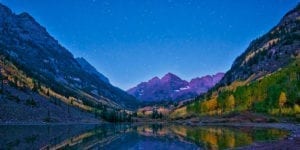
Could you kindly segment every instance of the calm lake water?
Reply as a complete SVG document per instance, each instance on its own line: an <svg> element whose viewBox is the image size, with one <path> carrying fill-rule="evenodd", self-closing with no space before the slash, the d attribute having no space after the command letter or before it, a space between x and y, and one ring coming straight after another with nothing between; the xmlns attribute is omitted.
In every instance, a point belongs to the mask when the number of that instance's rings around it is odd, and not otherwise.
<svg viewBox="0 0 300 150"><path fill-rule="evenodd" d="M251 143L259 141L277 140L287 136L288 132L283 130L273 129L241 127L241 128L234 127L208 126L194 127L175 125L130 125L118 124L116 125L4 125L0 126L0 149L106 149L110 150L121 149L131 149L135 150L146 149L152 150L169 149L175 150L180 149L186 150L193 149L223 149L232 148L250 145Z"/></svg>

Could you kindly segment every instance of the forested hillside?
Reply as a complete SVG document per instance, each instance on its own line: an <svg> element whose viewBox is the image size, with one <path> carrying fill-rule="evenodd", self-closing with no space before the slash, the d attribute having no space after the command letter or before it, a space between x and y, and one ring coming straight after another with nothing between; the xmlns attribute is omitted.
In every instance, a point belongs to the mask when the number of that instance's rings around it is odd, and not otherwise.
<svg viewBox="0 0 300 150"><path fill-rule="evenodd" d="M296 8L286 14L277 26L276 26L266 34L252 42L243 54L238 57L234 62L230 70L225 75L218 85L205 94L201 95L189 104L175 110L172 115L174 117L182 117L204 115L218 115L227 114L231 112L237 112L246 111L266 113L273 115L277 115L296 116L296 114L300 113L300 4Z"/></svg>

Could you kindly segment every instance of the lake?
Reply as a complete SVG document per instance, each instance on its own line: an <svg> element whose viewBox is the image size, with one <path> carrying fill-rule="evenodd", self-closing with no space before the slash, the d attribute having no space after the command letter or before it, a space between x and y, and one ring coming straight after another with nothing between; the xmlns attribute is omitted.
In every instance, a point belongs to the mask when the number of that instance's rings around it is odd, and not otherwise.
<svg viewBox="0 0 300 150"><path fill-rule="evenodd" d="M0 125L0 149L106 149L110 150L119 149L131 149L135 150L144 149L154 150L167 149L177 150L200 149L226 149L246 146L255 142L264 141L276 140L287 137L289 132L283 130L270 128L233 127L213 126L202 126L196 127L176 125L165 125L159 124L145 125L123 124L115 124L111 125Z"/></svg>

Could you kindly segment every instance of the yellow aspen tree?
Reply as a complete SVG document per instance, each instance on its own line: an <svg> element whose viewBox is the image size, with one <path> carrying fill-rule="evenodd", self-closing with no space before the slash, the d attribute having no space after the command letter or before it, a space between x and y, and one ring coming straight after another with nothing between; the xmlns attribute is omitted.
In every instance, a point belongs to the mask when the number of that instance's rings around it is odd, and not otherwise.
<svg viewBox="0 0 300 150"><path fill-rule="evenodd" d="M227 100L226 104L225 104L227 109L229 110L233 110L235 106L235 99L233 95L231 94Z"/></svg>
<svg viewBox="0 0 300 150"><path fill-rule="evenodd" d="M282 108L286 102L287 100L286 93L285 92L281 92L280 96L279 97L279 107Z"/></svg>

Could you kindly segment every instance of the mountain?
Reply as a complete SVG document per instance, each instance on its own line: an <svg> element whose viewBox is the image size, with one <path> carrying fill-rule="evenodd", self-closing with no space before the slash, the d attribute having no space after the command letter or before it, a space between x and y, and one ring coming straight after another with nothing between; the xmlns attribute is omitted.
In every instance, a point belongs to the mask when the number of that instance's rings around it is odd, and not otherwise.
<svg viewBox="0 0 300 150"><path fill-rule="evenodd" d="M280 116L292 116L296 117L296 114L300 113L300 28L300 3L296 8L287 13L274 28L264 35L251 42L248 48L234 61L230 70L226 73L219 83L205 94L201 95L194 101L174 110L171 116L175 118L178 117L183 118L181 117L204 115L219 115L228 114L232 112L254 112L265 113L269 115Z"/></svg>
<svg viewBox="0 0 300 150"><path fill-rule="evenodd" d="M246 80L248 79L252 81L271 73L276 71L280 68L287 66L291 61L299 52L299 41L300 37L299 32L299 16L300 6L297 7L285 15L277 25L267 33L264 35L251 42L249 46L244 53L239 56L233 63L231 69L226 73L224 77L220 82L220 84L225 85L230 85L233 81L242 80Z"/></svg>
<svg viewBox="0 0 300 150"><path fill-rule="evenodd" d="M97 71L89 62L82 57L78 57L80 58L76 58L76 60L79 64L84 70L92 75L94 75L98 76L98 78L104 82L109 84L110 83L108 78L102 74Z"/></svg>
<svg viewBox="0 0 300 150"><path fill-rule="evenodd" d="M215 75L211 76L209 75L204 77L192 79L190 82L188 82L171 73L168 73L160 79L161 78L155 77L153 78L147 82L143 82L132 88L127 91L130 94L134 96L138 99L142 101L149 102L161 101L166 100L182 100L196 97L198 95L207 91L217 83L221 80L224 74L223 73L219 73Z"/></svg>
<svg viewBox="0 0 300 150"><path fill-rule="evenodd" d="M46 95L60 99L67 103L76 103L83 108L87 106L92 107L99 105L104 105L115 108L133 108L137 106L137 102L134 97L119 89L110 84L108 79L101 74L84 59L82 58L75 59L74 56L46 31L47 30L37 22L27 13L15 14L8 8L0 3L0 52L1 56L5 62L11 63L14 68L28 79L22 78L13 74L9 74L9 69L3 70L2 75L8 79L10 83L31 89L37 91L43 95ZM6 64L3 64L4 69Z"/></svg>
<svg viewBox="0 0 300 150"><path fill-rule="evenodd" d="M209 75L199 78L195 78L190 81L189 86L189 87L195 91L198 95L206 92L211 88L213 87L223 78L224 74L225 73L218 73L215 75Z"/></svg>

